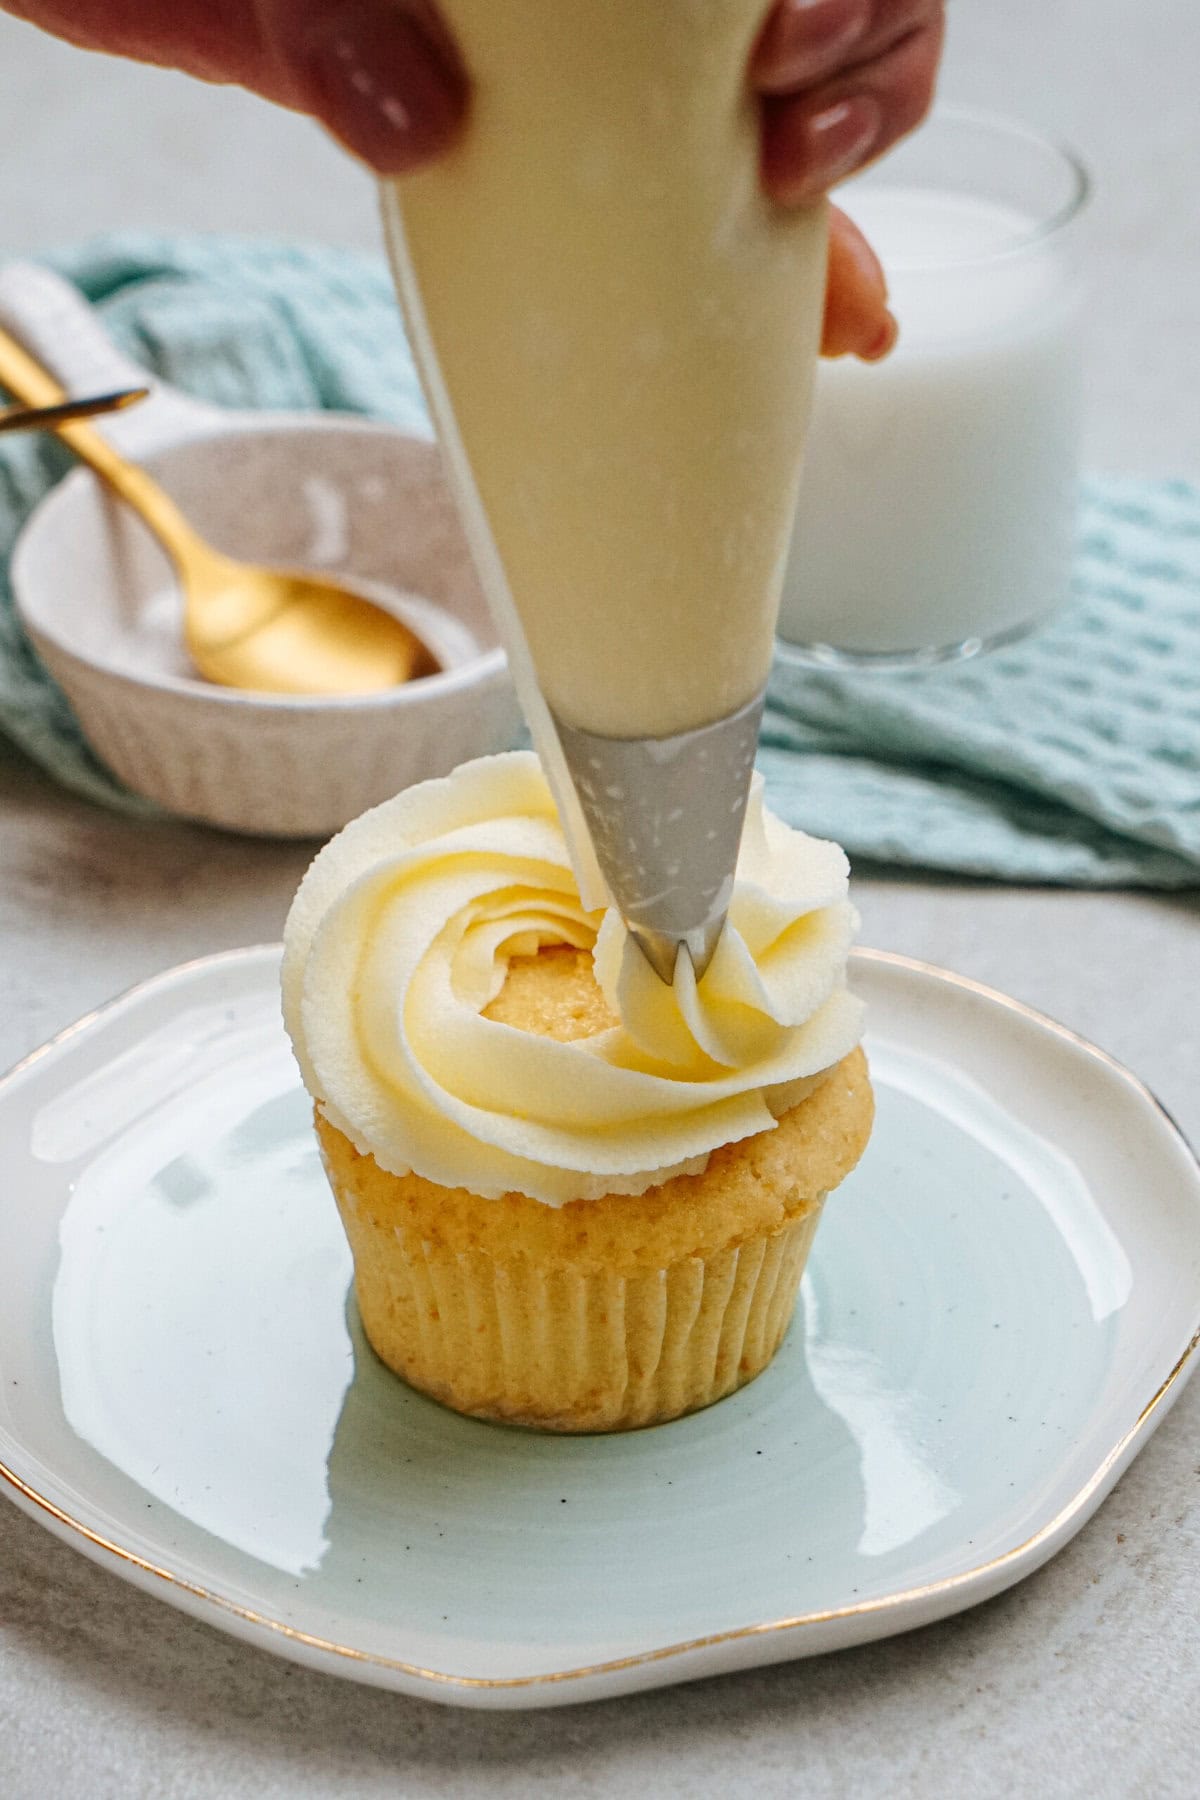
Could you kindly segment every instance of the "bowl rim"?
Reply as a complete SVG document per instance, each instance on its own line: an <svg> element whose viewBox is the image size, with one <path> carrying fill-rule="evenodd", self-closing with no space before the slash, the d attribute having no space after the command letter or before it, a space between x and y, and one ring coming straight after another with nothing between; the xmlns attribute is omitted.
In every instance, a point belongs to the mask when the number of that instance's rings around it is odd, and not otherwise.
<svg viewBox="0 0 1200 1800"><path fill-rule="evenodd" d="M20 528L10 558L10 581L18 620L38 651L43 642L78 666L134 689L150 689L186 704L204 703L242 711L299 712L335 715L406 710L486 683L505 667L506 655L500 643L455 667L377 692L349 695L292 695L225 687L196 678L122 667L89 652L40 617L33 617L26 595L30 584L24 566L32 541L55 526L55 514L87 488L103 489L98 477L86 467L74 467L43 496ZM359 433L399 440L437 455L437 441L385 421L346 412L293 412L231 413L228 427L221 423L164 442L139 460L151 466L161 456L223 438L267 434L313 435Z"/></svg>

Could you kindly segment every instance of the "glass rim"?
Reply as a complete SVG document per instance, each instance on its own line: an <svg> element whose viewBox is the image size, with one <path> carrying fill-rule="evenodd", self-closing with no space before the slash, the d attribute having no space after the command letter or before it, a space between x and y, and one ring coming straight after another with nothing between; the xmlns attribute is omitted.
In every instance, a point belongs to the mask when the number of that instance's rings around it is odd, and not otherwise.
<svg viewBox="0 0 1200 1800"><path fill-rule="evenodd" d="M1078 218L1094 195L1093 177L1081 154L1065 140L1009 115L963 104L937 102L924 123L961 125L1022 142L1054 156L1069 179L1071 191L1064 202L1043 218L1016 232L999 246L958 255L914 256L888 259L889 272L919 273L957 267L982 266L1017 256L1052 239ZM900 187L902 182L887 179L891 161L886 155L846 186ZM913 138L918 137L924 127L919 127Z"/></svg>

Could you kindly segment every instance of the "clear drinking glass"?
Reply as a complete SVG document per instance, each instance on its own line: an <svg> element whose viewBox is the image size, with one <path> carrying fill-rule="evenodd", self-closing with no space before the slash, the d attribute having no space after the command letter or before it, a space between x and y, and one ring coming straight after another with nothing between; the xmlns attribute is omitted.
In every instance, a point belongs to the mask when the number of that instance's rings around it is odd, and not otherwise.
<svg viewBox="0 0 1200 1800"><path fill-rule="evenodd" d="M945 106L906 144L835 196L872 240L885 266L901 336L890 358L871 367L848 359L823 365L819 372L804 475L783 586L778 649L785 660L822 666L899 668L963 658L1024 634L1052 614L1067 598L1081 424L1082 310L1078 223L1089 193L1088 174L1074 153L1016 122Z"/></svg>

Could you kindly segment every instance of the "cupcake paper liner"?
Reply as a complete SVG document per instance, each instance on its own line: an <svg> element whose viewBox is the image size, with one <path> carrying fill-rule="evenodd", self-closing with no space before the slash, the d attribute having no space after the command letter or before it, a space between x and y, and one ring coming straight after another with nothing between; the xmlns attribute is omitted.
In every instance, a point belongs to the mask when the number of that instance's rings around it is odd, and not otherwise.
<svg viewBox="0 0 1200 1800"><path fill-rule="evenodd" d="M330 1177L354 1257L356 1293L365 1333L379 1357L407 1382L456 1410L478 1417L562 1432L602 1432L660 1423L711 1404L752 1379L770 1362L790 1323L804 1266L819 1221L824 1195L807 1201L779 1228L705 1257L693 1256L631 1276L562 1267L542 1268L523 1255L501 1260L479 1250L453 1251L401 1225L383 1224L368 1216L331 1166Z"/></svg>

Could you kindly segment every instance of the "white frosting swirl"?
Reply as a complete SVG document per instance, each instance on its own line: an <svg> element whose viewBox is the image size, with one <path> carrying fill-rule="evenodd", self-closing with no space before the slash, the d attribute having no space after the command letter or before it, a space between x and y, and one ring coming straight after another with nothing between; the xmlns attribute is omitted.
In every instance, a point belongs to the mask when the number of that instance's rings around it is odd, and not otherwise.
<svg viewBox="0 0 1200 1800"><path fill-rule="evenodd" d="M706 976L697 985L686 957L672 989L652 972L615 911L588 913L580 900L562 832L540 764L532 753L513 753L468 763L446 779L411 788L352 823L320 852L299 889L285 925L283 1013L307 1085L332 1123L383 1168L493 1197L515 1190L551 1205L613 1192L640 1192L678 1172L701 1169L712 1149L774 1126L776 1112L854 1047L861 1033L861 1006L845 989L846 958L858 919L846 898L848 867L840 847L793 831L765 810L756 777L726 929ZM504 984L509 959L561 944L594 950L596 979L621 1023L583 1039L562 1043L482 1016Z"/></svg>

